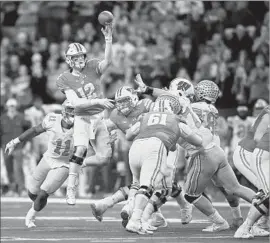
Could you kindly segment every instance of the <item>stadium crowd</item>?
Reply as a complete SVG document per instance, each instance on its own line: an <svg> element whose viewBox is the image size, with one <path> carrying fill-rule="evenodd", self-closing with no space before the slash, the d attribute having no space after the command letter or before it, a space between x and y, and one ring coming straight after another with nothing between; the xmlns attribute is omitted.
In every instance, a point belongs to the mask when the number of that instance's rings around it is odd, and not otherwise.
<svg viewBox="0 0 270 243"><path fill-rule="evenodd" d="M1 175L2 193L9 195L24 195L27 184L27 177L46 149L46 135L40 135L31 142L17 148L11 156L4 154L3 149L8 141L17 136L24 130L39 123L48 111L60 111L64 96L56 87L56 78L69 67L65 62L65 52L69 43L74 42L82 43L89 51L88 58L101 58L104 53L104 42L97 17L102 10L110 10L114 16L113 63L102 77L103 89L106 97L113 98L116 90L123 85L135 86L133 79L139 72L147 85L159 88L166 87L173 78L178 77L187 78L195 84L201 80L208 79L217 83L221 92L216 105L222 115L223 109L230 109L232 114L236 114L236 106L248 106L250 113L259 98L269 103L269 2L233 2L203 1L147 2L100 2L96 1L86 2L28 2L1 2L1 12L2 35L1 40L1 148ZM96 191L99 185L104 192L110 192L119 186L131 180L127 167L127 149L120 133L119 138L114 147L114 162L102 168L92 167L85 169L81 179L79 197L88 196ZM220 121L223 148L229 145L227 133L228 126L226 114Z"/></svg>

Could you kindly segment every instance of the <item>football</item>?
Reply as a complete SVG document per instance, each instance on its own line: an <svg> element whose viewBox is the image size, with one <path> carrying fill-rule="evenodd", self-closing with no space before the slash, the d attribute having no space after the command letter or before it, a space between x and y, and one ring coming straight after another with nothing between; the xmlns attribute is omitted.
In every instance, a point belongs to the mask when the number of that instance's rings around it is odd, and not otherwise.
<svg viewBox="0 0 270 243"><path fill-rule="evenodd" d="M104 25L112 22L114 17L112 13L108 11L105 11L101 12L98 16L98 20L101 25Z"/></svg>

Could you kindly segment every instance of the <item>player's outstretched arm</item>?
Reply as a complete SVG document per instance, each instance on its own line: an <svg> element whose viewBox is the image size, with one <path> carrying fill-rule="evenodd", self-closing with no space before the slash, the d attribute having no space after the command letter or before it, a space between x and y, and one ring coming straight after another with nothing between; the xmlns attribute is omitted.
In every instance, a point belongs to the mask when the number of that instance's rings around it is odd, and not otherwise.
<svg viewBox="0 0 270 243"><path fill-rule="evenodd" d="M131 141L139 134L140 128L141 123L140 122L136 122L134 125L129 128L126 132L126 139L130 141Z"/></svg>
<svg viewBox="0 0 270 243"><path fill-rule="evenodd" d="M33 138L46 131L46 129L41 125L43 124L39 124L39 125L33 127L27 130L18 137L14 139L13 139L6 145L5 149L5 153L8 152L8 154L11 154L12 152L19 143L27 141Z"/></svg>
<svg viewBox="0 0 270 243"><path fill-rule="evenodd" d="M92 99L80 98L77 96L76 92L70 89L65 91L66 97L69 101L74 107L76 109L82 109L89 108L92 106L98 105L102 106L107 109L111 109L114 107L113 100L109 99L100 99L96 98Z"/></svg>
<svg viewBox="0 0 270 243"><path fill-rule="evenodd" d="M136 91L143 94L147 94L153 96L153 97L157 97L164 94L168 94L168 91L166 90L161 89L157 88L150 87L148 86L144 83L140 74L137 74L134 80L138 87Z"/></svg>
<svg viewBox="0 0 270 243"><path fill-rule="evenodd" d="M102 75L105 71L110 65L112 61L112 37L113 27L112 23L104 25L106 27L101 29L101 30L105 38L105 56L104 60L101 61L99 65L99 69Z"/></svg>

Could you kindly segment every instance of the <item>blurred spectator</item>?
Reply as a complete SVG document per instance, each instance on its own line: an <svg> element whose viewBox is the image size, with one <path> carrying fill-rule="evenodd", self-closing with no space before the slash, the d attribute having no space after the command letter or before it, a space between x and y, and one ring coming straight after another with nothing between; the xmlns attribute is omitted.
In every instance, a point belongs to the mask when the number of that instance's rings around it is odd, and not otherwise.
<svg viewBox="0 0 270 243"><path fill-rule="evenodd" d="M117 36L117 42L112 44L113 48L113 60L116 56L116 54L119 50L120 49L124 50L126 53L127 57L131 56L134 51L135 51L135 47L129 42L128 42L126 33L122 32L119 32Z"/></svg>
<svg viewBox="0 0 270 243"><path fill-rule="evenodd" d="M9 56L9 59L7 65L7 76L11 78L12 82L15 81L13 80L19 76L19 69L20 63L18 55L13 54Z"/></svg>
<svg viewBox="0 0 270 243"><path fill-rule="evenodd" d="M258 54L256 57L255 62L255 67L252 69L250 74L248 80L247 84L250 90L249 101L252 107L253 105L259 98L269 101L269 68L270 67L266 66L265 60L262 54Z"/></svg>
<svg viewBox="0 0 270 243"><path fill-rule="evenodd" d="M6 74L6 70L5 65L1 64L0 70L1 74L0 78L1 80L0 84L1 98L1 112L4 107L4 105L8 99L11 95L10 90L11 80Z"/></svg>
<svg viewBox="0 0 270 243"><path fill-rule="evenodd" d="M10 90L13 97L16 97L17 100L20 105L21 108L23 109L28 106L29 106L32 100L32 94L30 86L30 75L28 74L28 70L26 66L27 65L20 65L18 73L19 75L14 81L11 86Z"/></svg>
<svg viewBox="0 0 270 243"><path fill-rule="evenodd" d="M31 65L31 60L32 52L31 47L29 42L27 33L23 32L19 32L16 37L16 41L14 44L14 52L19 56L20 62L27 66L29 68Z"/></svg>
<svg viewBox="0 0 270 243"><path fill-rule="evenodd" d="M6 104L7 111L1 117L1 142L2 148L5 148L6 144L13 139L19 136L22 132L30 127L30 123L25 120L23 114L19 113L17 109L18 109L18 102L14 99L9 99ZM24 143L20 143L14 150L11 155L4 154L5 165L7 170L9 182L9 194L12 195L17 194L21 195L26 193L25 189L23 167L23 160L22 162L23 154L23 149Z"/></svg>

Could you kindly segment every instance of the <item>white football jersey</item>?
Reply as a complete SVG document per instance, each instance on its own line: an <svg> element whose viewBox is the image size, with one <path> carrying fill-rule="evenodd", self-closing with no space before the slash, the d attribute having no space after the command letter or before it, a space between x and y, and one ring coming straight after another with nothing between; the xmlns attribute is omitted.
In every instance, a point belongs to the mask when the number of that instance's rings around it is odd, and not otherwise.
<svg viewBox="0 0 270 243"><path fill-rule="evenodd" d="M227 118L228 126L232 128L233 129L233 133L231 143L231 149L234 150L238 144L238 143L247 133L247 132L256 118L248 116L245 120L241 119L238 115L235 116L231 116Z"/></svg>
<svg viewBox="0 0 270 243"><path fill-rule="evenodd" d="M60 114L51 113L47 114L42 123L43 128L46 129L47 132L49 136L48 148L44 155L44 157L45 157L51 161L57 161L65 164L69 164L69 159L71 154L73 150L73 127L69 129L64 129L61 125L62 115Z"/></svg>

